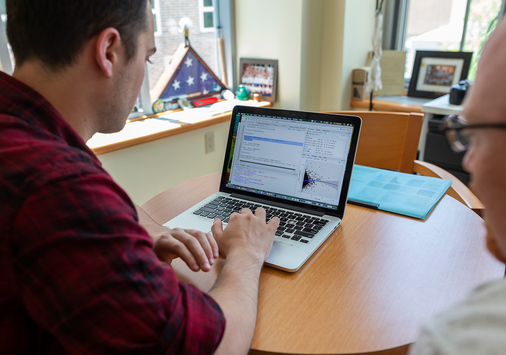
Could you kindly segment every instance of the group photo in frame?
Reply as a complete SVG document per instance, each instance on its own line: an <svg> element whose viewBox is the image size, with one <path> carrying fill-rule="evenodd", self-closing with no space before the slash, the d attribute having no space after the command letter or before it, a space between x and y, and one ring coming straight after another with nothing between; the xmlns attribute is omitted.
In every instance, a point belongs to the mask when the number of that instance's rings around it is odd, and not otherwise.
<svg viewBox="0 0 506 355"><path fill-rule="evenodd" d="M452 85L456 85L462 80L467 79L467 77L473 53L469 52L423 51L417 49L413 67L412 74L407 96L412 97L431 98L435 98L449 93Z"/></svg>
<svg viewBox="0 0 506 355"><path fill-rule="evenodd" d="M278 67L278 60L266 59L240 58L239 83L244 85L250 97L255 93L261 94L261 99L264 101L275 102L276 98Z"/></svg>

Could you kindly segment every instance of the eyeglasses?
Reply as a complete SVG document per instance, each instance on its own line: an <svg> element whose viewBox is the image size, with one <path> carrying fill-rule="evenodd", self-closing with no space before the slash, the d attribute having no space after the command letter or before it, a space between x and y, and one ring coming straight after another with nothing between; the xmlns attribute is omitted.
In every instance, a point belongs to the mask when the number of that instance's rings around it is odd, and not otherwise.
<svg viewBox="0 0 506 355"><path fill-rule="evenodd" d="M461 116L455 115L450 115L445 118L443 122L444 126L443 131L446 135L449 144L453 151L458 152L463 152L467 150L470 145L470 141L469 130L479 128L506 129L506 123L494 123L472 124L467 124L465 120Z"/></svg>

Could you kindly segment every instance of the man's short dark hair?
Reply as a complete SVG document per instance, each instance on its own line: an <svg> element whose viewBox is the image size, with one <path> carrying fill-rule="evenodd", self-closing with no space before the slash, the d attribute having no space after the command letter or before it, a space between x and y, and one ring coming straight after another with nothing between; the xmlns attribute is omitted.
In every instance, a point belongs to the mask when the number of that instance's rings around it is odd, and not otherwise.
<svg viewBox="0 0 506 355"><path fill-rule="evenodd" d="M37 59L47 66L56 70L72 64L87 41L108 27L116 28L119 32L126 51L127 60L131 59L136 53L138 36L147 26L146 0L6 0L7 22L7 35L15 57L16 65L20 65L28 60Z"/></svg>

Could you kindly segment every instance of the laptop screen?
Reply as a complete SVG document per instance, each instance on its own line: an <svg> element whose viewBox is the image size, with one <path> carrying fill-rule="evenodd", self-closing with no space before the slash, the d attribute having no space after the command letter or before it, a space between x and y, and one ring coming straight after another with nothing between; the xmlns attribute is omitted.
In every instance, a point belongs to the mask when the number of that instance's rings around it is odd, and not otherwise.
<svg viewBox="0 0 506 355"><path fill-rule="evenodd" d="M288 202L337 211L342 199L343 189L346 197L354 158L360 125L360 119L354 121L347 116L268 109L243 109L234 110L229 144L228 159L225 183L227 190L233 190Z"/></svg>

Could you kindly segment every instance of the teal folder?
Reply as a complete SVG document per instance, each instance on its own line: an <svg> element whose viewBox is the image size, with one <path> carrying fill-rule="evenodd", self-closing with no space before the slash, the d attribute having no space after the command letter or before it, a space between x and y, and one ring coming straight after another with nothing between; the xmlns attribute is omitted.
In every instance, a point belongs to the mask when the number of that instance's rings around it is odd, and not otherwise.
<svg viewBox="0 0 506 355"><path fill-rule="evenodd" d="M360 204L379 209L421 219L425 219L450 186L452 181L442 179L403 173L357 165L355 165L353 169L348 198L348 202Z"/></svg>

